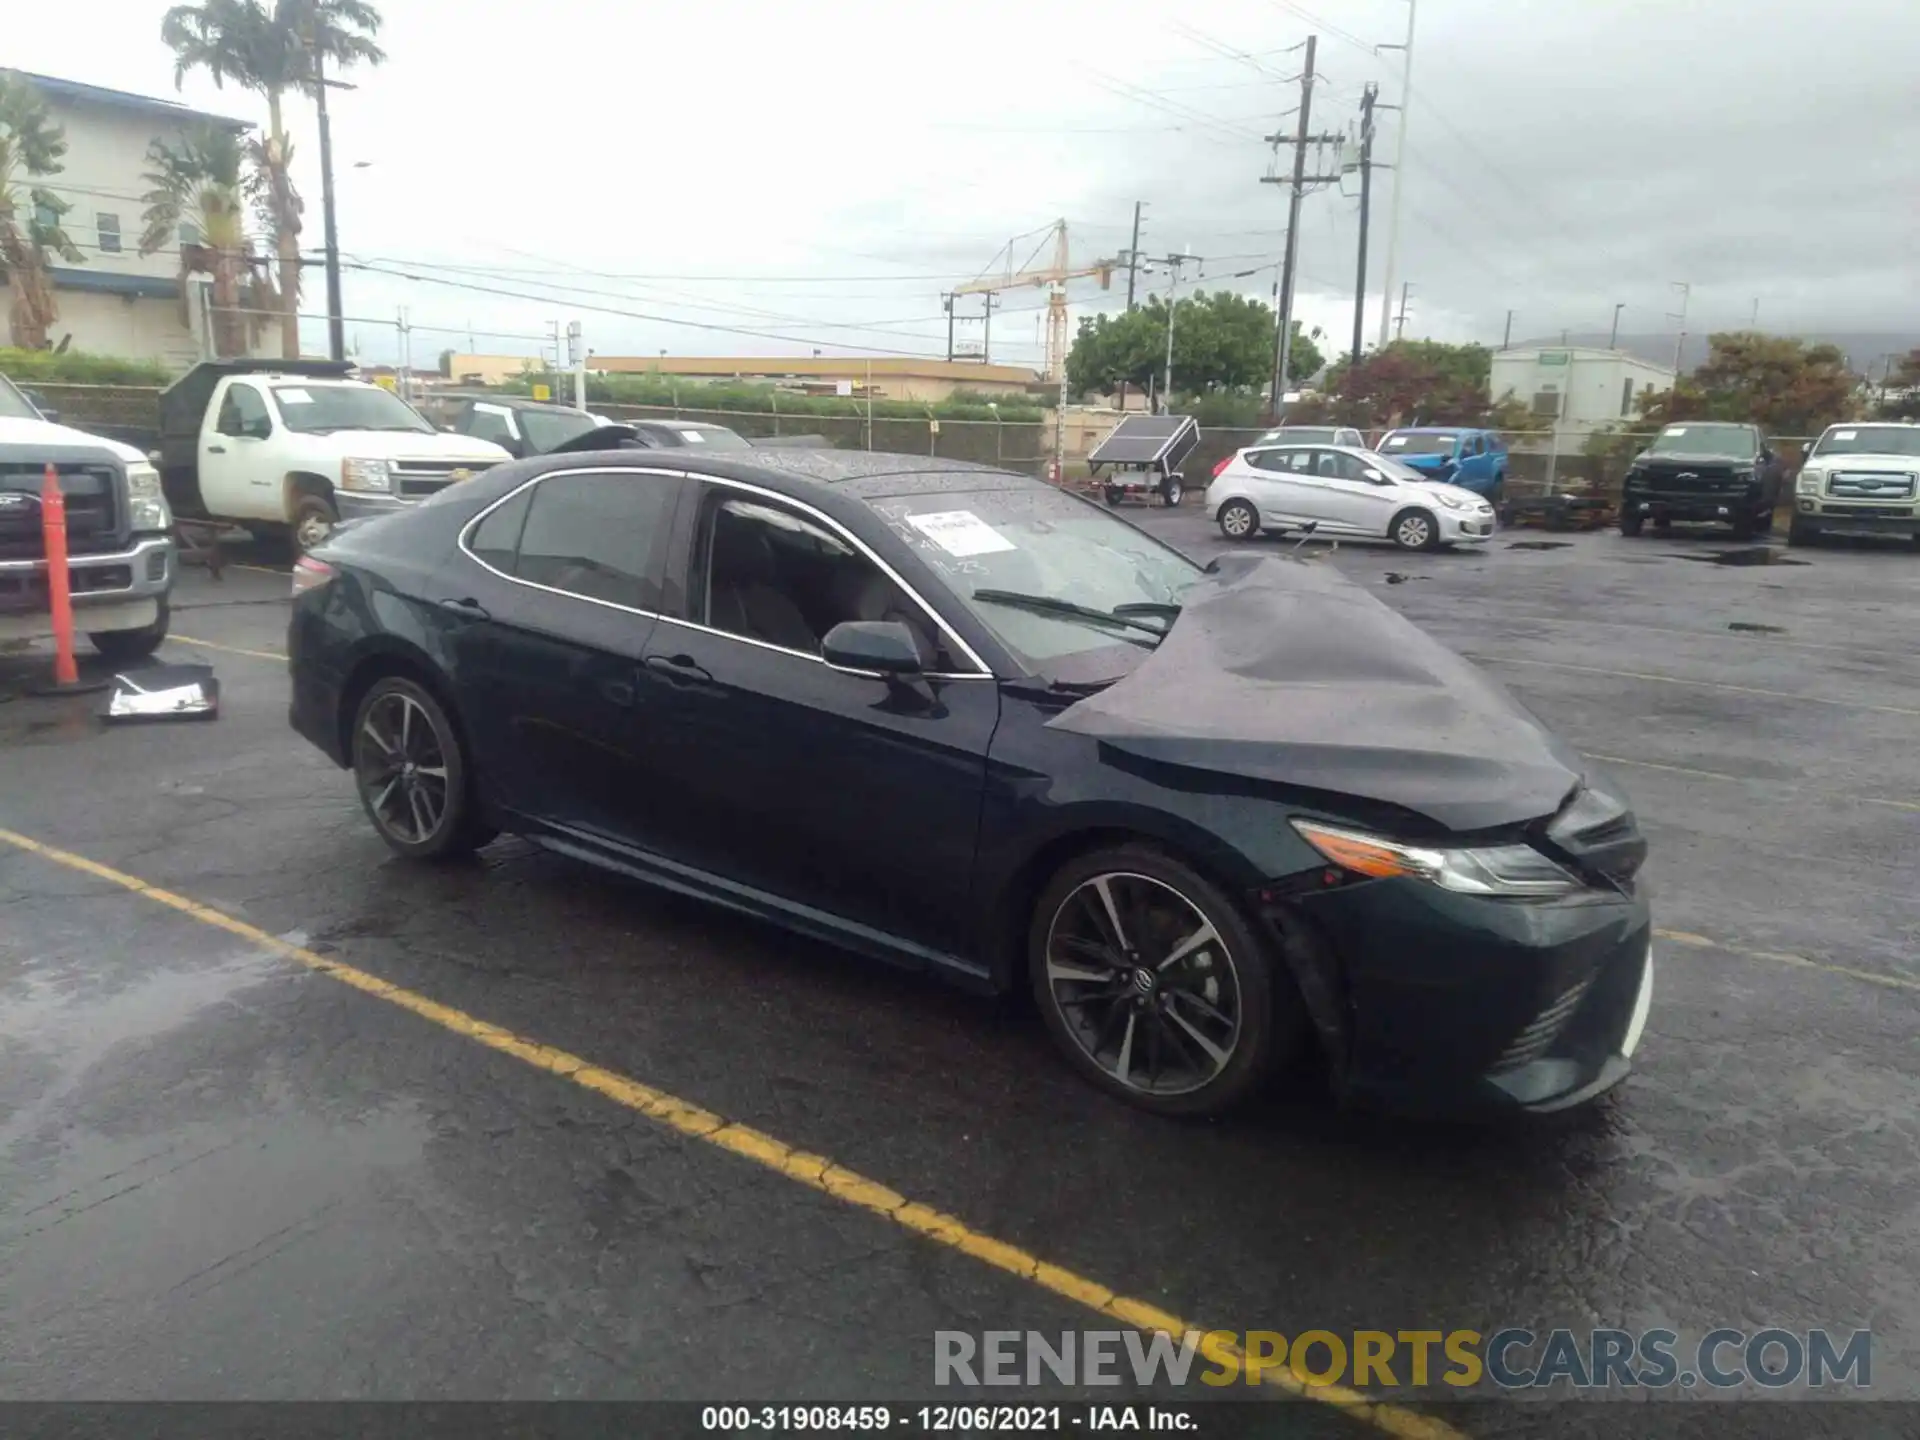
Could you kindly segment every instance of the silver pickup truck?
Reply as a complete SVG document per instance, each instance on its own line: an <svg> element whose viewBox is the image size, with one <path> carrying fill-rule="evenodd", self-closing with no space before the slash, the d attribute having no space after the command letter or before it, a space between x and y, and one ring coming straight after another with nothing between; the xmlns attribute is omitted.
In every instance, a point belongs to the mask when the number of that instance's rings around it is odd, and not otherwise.
<svg viewBox="0 0 1920 1440"><path fill-rule="evenodd" d="M47 638L52 632L40 496L47 464L56 466L66 507L70 589L75 625L110 662L127 662L151 654L165 637L169 621L168 598L178 569L170 517L157 469L134 447L57 424L6 378L0 375L0 645Z"/></svg>

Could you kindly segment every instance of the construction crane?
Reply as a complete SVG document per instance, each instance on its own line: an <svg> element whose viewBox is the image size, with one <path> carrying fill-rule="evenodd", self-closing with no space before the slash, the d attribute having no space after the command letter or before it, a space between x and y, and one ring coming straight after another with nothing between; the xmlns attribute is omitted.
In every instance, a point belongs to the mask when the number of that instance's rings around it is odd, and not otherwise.
<svg viewBox="0 0 1920 1440"><path fill-rule="evenodd" d="M961 283L952 292L955 296L973 294L995 294L1009 289L1046 287L1048 291L1045 372L1047 381L1055 385L1064 384L1069 343L1066 286L1070 280L1097 276L1103 290L1110 287L1112 273L1122 263L1116 259L1105 259L1076 267L1070 263L1067 220L1061 218L1049 228L1053 243L1053 264L1036 268L1031 261L1047 247L1044 237L1023 268L1013 269L1013 241L1006 246L1007 271Z"/></svg>

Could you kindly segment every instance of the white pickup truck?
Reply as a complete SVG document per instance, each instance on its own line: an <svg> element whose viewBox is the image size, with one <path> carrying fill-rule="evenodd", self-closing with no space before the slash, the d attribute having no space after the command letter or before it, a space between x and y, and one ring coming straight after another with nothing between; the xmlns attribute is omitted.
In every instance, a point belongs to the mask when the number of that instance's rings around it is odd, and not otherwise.
<svg viewBox="0 0 1920 1440"><path fill-rule="evenodd" d="M400 508L510 458L502 447L475 437L442 433L392 392L352 377L352 366L338 361L219 361L199 364L161 394L161 474L177 511L289 534L302 552L322 542L336 523Z"/></svg>
<svg viewBox="0 0 1920 1440"><path fill-rule="evenodd" d="M170 516L158 474L141 451L124 443L68 428L0 375L0 647L47 638L52 631L41 495L47 466L54 466L64 502L68 549L68 577L74 623L110 662L127 663L152 653L166 636L169 622L168 599L177 571Z"/></svg>

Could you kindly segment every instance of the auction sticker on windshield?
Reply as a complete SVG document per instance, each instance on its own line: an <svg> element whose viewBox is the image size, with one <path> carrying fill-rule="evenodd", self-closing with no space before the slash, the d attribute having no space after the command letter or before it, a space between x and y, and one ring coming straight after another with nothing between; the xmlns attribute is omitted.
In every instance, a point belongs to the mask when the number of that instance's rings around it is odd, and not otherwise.
<svg viewBox="0 0 1920 1440"><path fill-rule="evenodd" d="M961 558L1015 550L1016 546L970 511L952 511L906 516L908 522L947 553Z"/></svg>

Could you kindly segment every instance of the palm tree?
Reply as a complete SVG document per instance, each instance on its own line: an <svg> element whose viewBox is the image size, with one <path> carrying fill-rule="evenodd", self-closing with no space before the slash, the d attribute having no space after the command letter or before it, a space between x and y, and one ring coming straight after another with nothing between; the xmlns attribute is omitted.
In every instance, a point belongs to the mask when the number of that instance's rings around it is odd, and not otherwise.
<svg viewBox="0 0 1920 1440"><path fill-rule="evenodd" d="M162 39L176 54L176 87L192 69L205 68L218 87L228 79L267 98L269 121L266 137L249 142L250 196L273 239L277 257L283 355L299 355L298 304L301 281L300 236L304 208L291 179L292 145L284 125L283 100L288 91L315 95L315 55L337 71L360 63L379 65L386 54L372 39L383 21L379 11L365 0L271 0L271 9L265 0L201 0L196 4L177 4L163 17Z"/></svg>
<svg viewBox="0 0 1920 1440"><path fill-rule="evenodd" d="M177 147L157 138L149 146L146 179L153 188L146 196L140 254L149 256L167 245L186 223L200 238L179 244L183 305L191 292L187 277L198 273L212 276L213 336L217 356L243 356L266 326L266 318L280 303L246 232L248 188L245 170L245 142L228 128L204 124L187 133Z"/></svg>
<svg viewBox="0 0 1920 1440"><path fill-rule="evenodd" d="M49 254L80 264L85 258L61 227L61 220L71 205L35 181L60 173L67 146L62 129L52 123L41 95L29 82L16 75L0 72L0 267L4 267L12 297L9 318L11 344L17 348L44 349L59 313L48 267Z"/></svg>

